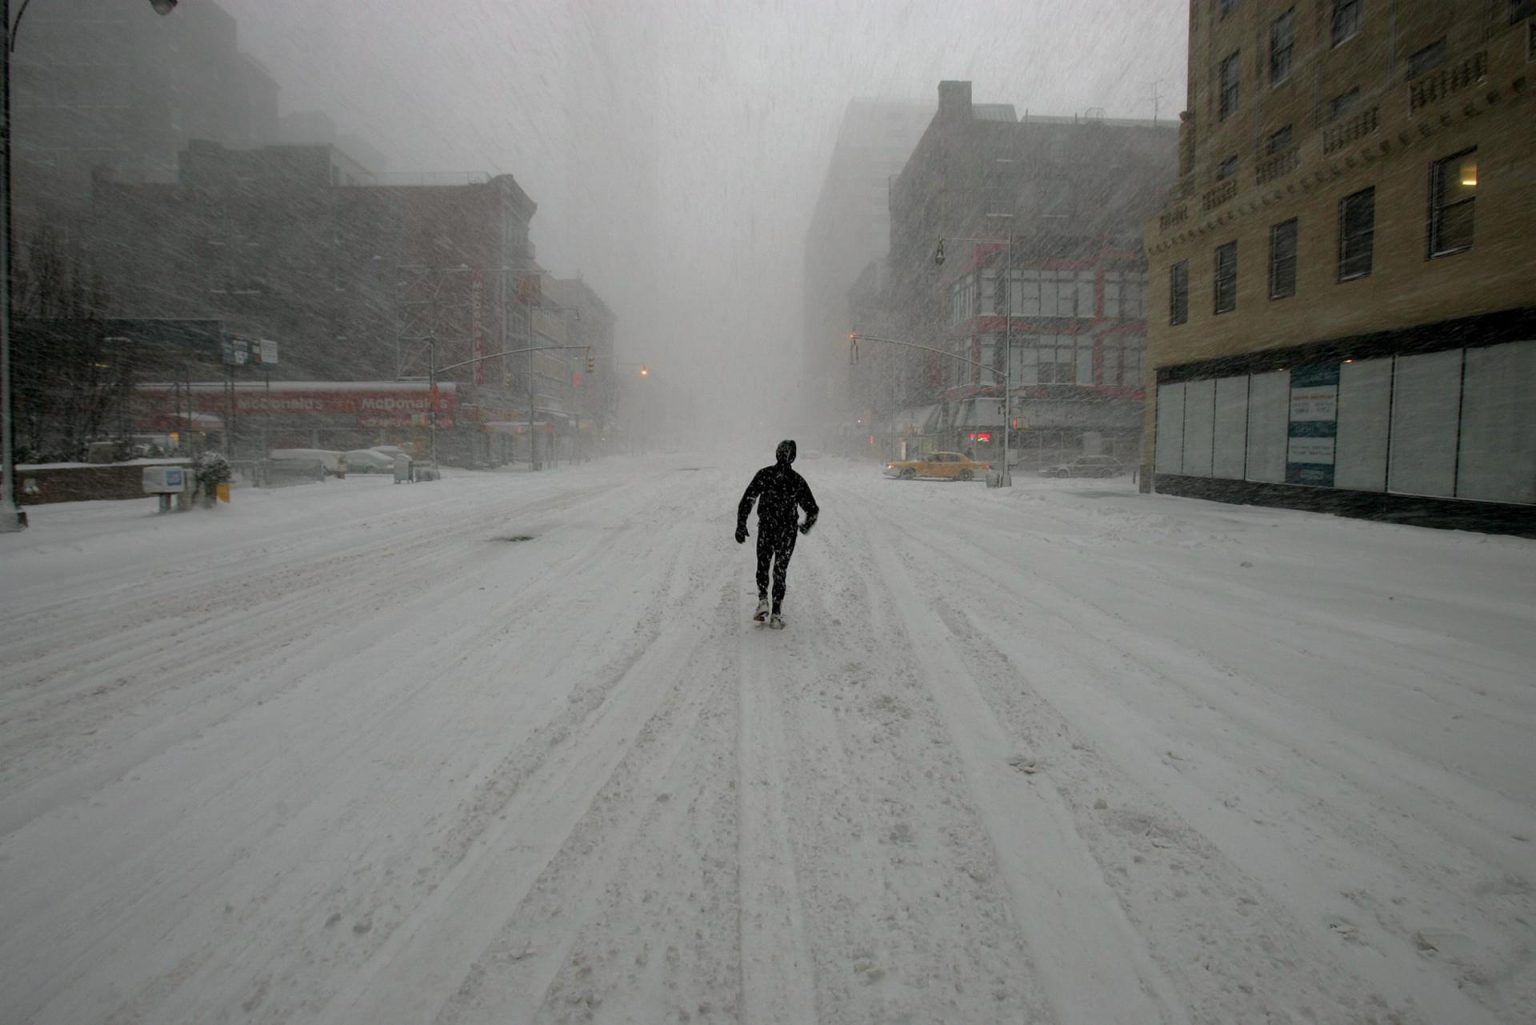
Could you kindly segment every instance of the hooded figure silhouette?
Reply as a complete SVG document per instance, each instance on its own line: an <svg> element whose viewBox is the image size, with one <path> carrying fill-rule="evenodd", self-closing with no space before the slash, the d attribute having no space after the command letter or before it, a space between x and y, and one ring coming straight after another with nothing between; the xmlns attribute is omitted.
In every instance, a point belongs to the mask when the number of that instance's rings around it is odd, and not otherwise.
<svg viewBox="0 0 1536 1025"><path fill-rule="evenodd" d="M794 440L783 440L776 447L775 463L756 472L738 504L735 540L742 544L748 536L746 522L755 500L757 505L758 525L756 579L759 601L754 620L768 619L770 627L782 627L781 608L786 589L787 567L795 548L796 532L808 533L817 520L819 509L804 478L790 467L797 454ZM772 603L769 607L770 568L772 583ZM805 513L804 523L798 521L801 508Z"/></svg>

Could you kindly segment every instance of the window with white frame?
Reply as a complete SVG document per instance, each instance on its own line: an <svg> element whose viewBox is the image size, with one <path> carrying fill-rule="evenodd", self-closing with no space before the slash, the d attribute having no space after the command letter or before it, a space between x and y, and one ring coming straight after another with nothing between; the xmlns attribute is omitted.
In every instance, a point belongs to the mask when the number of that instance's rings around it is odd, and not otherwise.
<svg viewBox="0 0 1536 1025"><path fill-rule="evenodd" d="M1076 315L1076 294L1072 272L1050 271L1042 271L1041 276L1041 315L1051 317L1072 317Z"/></svg>
<svg viewBox="0 0 1536 1025"><path fill-rule="evenodd" d="M1145 336L1126 334L1110 334L1102 338L1102 371L1100 383L1106 386L1129 387L1143 387Z"/></svg>
<svg viewBox="0 0 1536 1025"><path fill-rule="evenodd" d="M1109 318L1142 319L1146 316L1146 275L1140 271L1105 271L1104 278L1104 317Z"/></svg>
<svg viewBox="0 0 1536 1025"><path fill-rule="evenodd" d="M1025 369L1025 379L1018 383L1063 384L1092 384L1092 355L1091 340L1084 336L1081 347L1076 337L1071 335L1045 335L1032 337L1030 345L1021 352ZM1082 371L1085 361L1087 366L1086 380ZM1086 353L1086 360L1079 358Z"/></svg>
<svg viewBox="0 0 1536 1025"><path fill-rule="evenodd" d="M1012 274L1012 312L1014 316L1039 316L1041 309L1041 289L1040 272L1033 270L1014 270Z"/></svg>

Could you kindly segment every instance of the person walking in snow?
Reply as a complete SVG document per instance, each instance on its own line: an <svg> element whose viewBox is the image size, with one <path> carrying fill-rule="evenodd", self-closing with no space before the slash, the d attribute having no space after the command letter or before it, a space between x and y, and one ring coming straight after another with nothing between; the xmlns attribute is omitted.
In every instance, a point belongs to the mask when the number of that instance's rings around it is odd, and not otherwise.
<svg viewBox="0 0 1536 1025"><path fill-rule="evenodd" d="M743 544L748 536L746 522L755 500L758 513L756 580L759 600L753 619L758 622L767 621L770 628L783 629L781 607L785 595L787 567L794 550L797 532L807 534L816 522L819 510L810 489L802 476L790 467L797 455L794 440L783 440L776 448L774 464L761 469L753 476L738 505L735 541ZM772 583L772 600L769 604L770 567ZM798 521L801 508L805 513L804 522Z"/></svg>

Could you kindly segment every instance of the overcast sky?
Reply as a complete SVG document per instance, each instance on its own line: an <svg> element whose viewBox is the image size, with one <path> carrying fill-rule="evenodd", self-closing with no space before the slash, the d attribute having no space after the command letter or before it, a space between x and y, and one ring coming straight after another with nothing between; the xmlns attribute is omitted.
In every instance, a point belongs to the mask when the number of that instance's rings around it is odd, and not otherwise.
<svg viewBox="0 0 1536 1025"><path fill-rule="evenodd" d="M540 261L559 275L581 272L620 314L622 349L739 410L754 398L770 434L786 416L776 401L790 396L800 348L800 279L804 238L844 106L853 97L935 101L940 79L970 79L977 103L1013 103L1022 113L1070 114L1101 106L1110 116L1151 118L1156 88L1162 118L1176 118L1184 99L1188 0L758 0L218 0L239 21L242 47L264 63L282 86L282 111L320 109L388 155L390 172L512 173L540 206L533 228ZM703 419L723 415L706 405Z"/></svg>

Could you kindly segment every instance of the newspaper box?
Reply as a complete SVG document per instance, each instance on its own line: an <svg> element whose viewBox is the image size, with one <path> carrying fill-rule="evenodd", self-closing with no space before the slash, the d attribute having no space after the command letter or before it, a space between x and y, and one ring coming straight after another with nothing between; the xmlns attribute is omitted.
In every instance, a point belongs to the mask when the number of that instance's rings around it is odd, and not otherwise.
<svg viewBox="0 0 1536 1025"><path fill-rule="evenodd" d="M177 496L177 507L184 510L187 506L186 494L189 482L189 475L186 467L170 465L145 466L142 476L142 488L144 493L159 496L159 508L162 513L170 511L173 496Z"/></svg>
<svg viewBox="0 0 1536 1025"><path fill-rule="evenodd" d="M412 481L412 470L410 457L402 453L394 455L393 468L394 483L408 482Z"/></svg>

